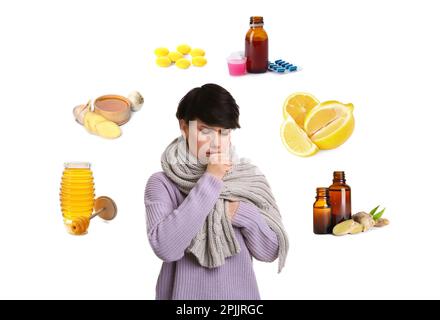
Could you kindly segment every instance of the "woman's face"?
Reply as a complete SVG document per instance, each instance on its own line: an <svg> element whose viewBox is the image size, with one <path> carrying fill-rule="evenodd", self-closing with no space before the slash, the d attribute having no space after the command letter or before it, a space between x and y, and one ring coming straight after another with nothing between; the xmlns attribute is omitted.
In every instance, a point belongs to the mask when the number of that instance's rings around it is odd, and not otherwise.
<svg viewBox="0 0 440 320"><path fill-rule="evenodd" d="M212 156L218 155L222 155L223 160L229 159L229 155L231 140L231 129L227 129L220 127L206 125L203 121L197 119L186 123L183 119L179 122L182 133L186 139L191 153L200 161L205 161ZM222 161L222 159L218 159L216 160Z"/></svg>

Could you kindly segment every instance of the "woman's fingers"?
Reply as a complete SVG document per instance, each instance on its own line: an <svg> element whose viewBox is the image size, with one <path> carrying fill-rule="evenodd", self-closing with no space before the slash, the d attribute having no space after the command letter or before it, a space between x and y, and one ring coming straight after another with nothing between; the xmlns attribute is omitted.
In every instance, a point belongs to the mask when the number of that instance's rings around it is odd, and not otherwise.
<svg viewBox="0 0 440 320"><path fill-rule="evenodd" d="M230 166L232 164L228 155L224 153L219 152L217 153L211 153L209 157L209 162L215 164L221 164Z"/></svg>

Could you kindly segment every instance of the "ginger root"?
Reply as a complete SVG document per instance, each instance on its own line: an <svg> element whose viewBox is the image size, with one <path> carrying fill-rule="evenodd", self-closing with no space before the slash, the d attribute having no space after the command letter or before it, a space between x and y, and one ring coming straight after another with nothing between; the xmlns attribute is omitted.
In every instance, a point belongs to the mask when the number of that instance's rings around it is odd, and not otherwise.
<svg viewBox="0 0 440 320"><path fill-rule="evenodd" d="M113 122L108 120L102 116L91 111L90 111L85 114L84 119L84 127L91 133L105 138L112 139L118 138L122 133L120 128L117 124Z"/></svg>
<svg viewBox="0 0 440 320"><path fill-rule="evenodd" d="M373 227L374 227L375 223L375 221L372 216L368 213L364 212L359 212L352 216L353 220L359 223L363 226L363 232L367 231Z"/></svg>
<svg viewBox="0 0 440 320"><path fill-rule="evenodd" d="M336 225L333 229L333 235L339 236L349 234L356 234L361 232L365 232L374 227L381 227L385 226L389 224L389 220L380 217L384 210L378 214L380 214L376 220L374 218L374 211L371 213L359 212L352 216L352 219L344 221Z"/></svg>
<svg viewBox="0 0 440 320"><path fill-rule="evenodd" d="M119 126L115 123L110 121L104 121L96 124L96 129L97 133L99 136L107 138L112 139L118 138L121 134L121 130Z"/></svg>
<svg viewBox="0 0 440 320"><path fill-rule="evenodd" d="M389 223L390 223L388 219L383 218L379 218L376 222L375 227L383 227L387 225L389 225Z"/></svg>
<svg viewBox="0 0 440 320"><path fill-rule="evenodd" d="M350 219L337 224L333 229L333 234L337 236L340 236L348 234L357 234L363 231L363 226L359 223L353 220L354 219Z"/></svg>
<svg viewBox="0 0 440 320"><path fill-rule="evenodd" d="M84 121L84 125L89 132L96 134L97 132L96 126L98 123L108 121L107 119L100 115L94 112L88 112L85 114Z"/></svg>

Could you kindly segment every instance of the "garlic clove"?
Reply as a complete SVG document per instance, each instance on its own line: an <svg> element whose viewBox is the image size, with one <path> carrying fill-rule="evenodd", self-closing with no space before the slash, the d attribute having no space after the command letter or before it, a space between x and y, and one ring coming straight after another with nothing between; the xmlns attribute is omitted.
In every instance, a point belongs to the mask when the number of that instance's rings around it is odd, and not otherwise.
<svg viewBox="0 0 440 320"><path fill-rule="evenodd" d="M75 119L79 124L84 125L84 117L86 113L90 111L90 101L86 104L76 106L73 110L73 112Z"/></svg>
<svg viewBox="0 0 440 320"><path fill-rule="evenodd" d="M138 111L142 108L144 101L144 99L142 95L137 91L132 91L127 97L131 104L131 110L134 112Z"/></svg>

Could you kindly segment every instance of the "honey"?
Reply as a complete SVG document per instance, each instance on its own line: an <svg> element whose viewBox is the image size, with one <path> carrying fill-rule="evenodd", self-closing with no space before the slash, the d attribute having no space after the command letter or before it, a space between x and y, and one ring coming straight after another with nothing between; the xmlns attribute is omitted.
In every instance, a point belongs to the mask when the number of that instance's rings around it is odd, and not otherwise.
<svg viewBox="0 0 440 320"><path fill-rule="evenodd" d="M94 206L94 200L95 196L94 191L94 183L93 174L88 163L66 163L65 168L63 172L61 184L60 195L61 209L65 225L70 233L77 235L86 233L93 210Z"/></svg>

